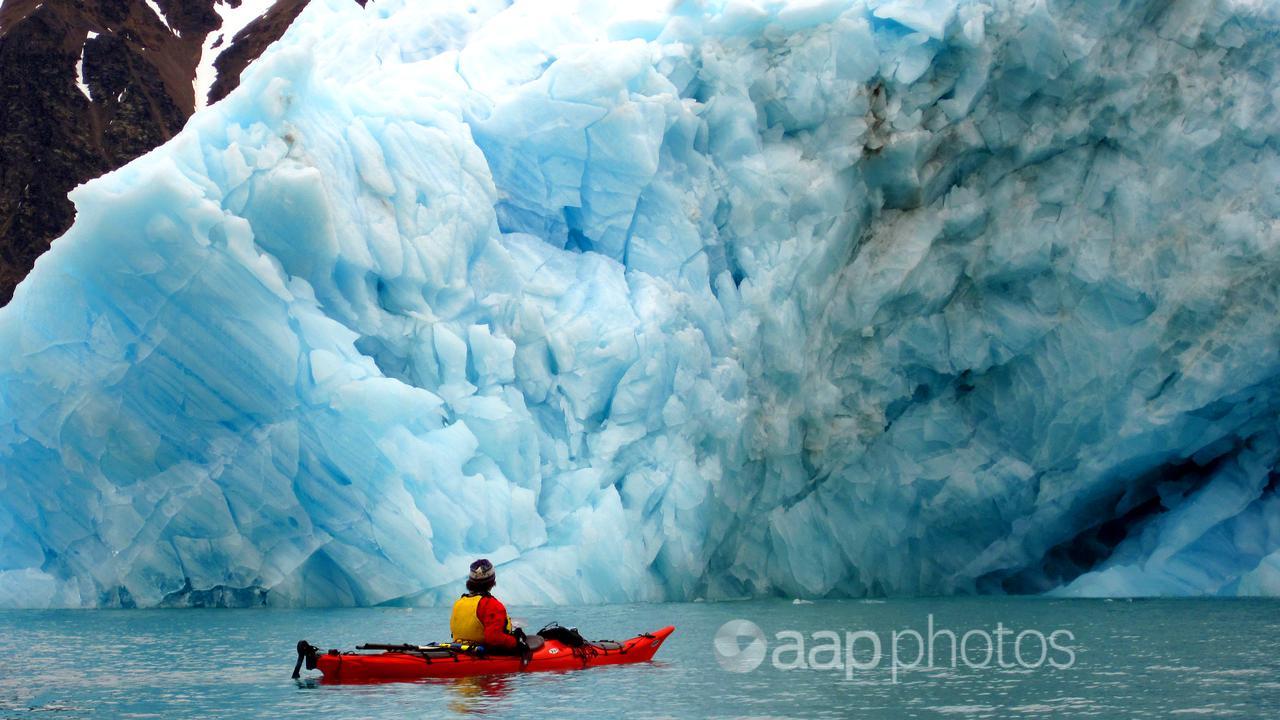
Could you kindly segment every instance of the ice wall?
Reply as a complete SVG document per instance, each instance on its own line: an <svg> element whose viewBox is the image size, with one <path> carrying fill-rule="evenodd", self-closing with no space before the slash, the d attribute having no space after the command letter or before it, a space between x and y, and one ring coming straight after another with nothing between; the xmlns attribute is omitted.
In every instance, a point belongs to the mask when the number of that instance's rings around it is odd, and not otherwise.
<svg viewBox="0 0 1280 720"><path fill-rule="evenodd" d="M451 598L474 555L499 561L501 594L513 602L587 602L783 593L802 596L1013 591L1100 594L1280 594L1279 408L1280 174L1277 6L1244 2L999 2L822 0L653 4L438 2L317 0L226 100L198 114L172 143L73 193L79 213L0 316L0 606L431 603Z"/></svg>

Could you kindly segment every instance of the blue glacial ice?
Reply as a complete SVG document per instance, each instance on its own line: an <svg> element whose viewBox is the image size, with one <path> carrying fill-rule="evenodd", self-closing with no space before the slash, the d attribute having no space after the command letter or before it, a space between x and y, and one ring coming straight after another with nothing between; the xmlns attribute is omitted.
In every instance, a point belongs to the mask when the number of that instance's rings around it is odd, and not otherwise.
<svg viewBox="0 0 1280 720"><path fill-rule="evenodd" d="M0 606L433 604L453 596L473 556L496 560L504 599L521 602L992 592L1280 595L1280 84L1280 11L1274 3L1227 0L1113 3L1108 0L718 0L641 3L447 2L315 0L226 100L201 112L166 146L75 191L76 225L44 255L0 319Z"/></svg>

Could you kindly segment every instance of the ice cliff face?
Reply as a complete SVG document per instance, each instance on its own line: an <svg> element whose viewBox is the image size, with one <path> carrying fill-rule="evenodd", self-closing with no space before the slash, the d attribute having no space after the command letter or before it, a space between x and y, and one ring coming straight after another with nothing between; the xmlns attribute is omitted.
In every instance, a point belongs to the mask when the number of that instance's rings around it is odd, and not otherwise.
<svg viewBox="0 0 1280 720"><path fill-rule="evenodd" d="M435 603L453 596L473 555L500 561L500 591L511 601L578 602L780 593L802 596L1006 591L1081 594L1280 594L1280 498L1278 490L1280 383L1280 104L1277 6L1239 2L962 2L931 0L679 3L647 11L545 2L500 4L315 1L224 101L201 113L167 146L74 193L79 219L42 259L0 320L0 605Z"/></svg>

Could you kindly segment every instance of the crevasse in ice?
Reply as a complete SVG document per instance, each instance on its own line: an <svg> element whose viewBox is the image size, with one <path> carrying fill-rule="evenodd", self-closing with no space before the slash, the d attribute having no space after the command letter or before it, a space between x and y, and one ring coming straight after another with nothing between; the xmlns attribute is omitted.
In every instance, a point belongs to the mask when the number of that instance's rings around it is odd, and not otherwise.
<svg viewBox="0 0 1280 720"><path fill-rule="evenodd" d="M200 113L168 145L74 192L78 221L41 260L0 320L0 606L432 603L453 596L473 556L496 560L504 599L519 602L977 592L1096 594L1280 594L1279 430L1280 104L1278 6L1244 1L737 0L669 3L443 2L316 0L226 100Z"/></svg>

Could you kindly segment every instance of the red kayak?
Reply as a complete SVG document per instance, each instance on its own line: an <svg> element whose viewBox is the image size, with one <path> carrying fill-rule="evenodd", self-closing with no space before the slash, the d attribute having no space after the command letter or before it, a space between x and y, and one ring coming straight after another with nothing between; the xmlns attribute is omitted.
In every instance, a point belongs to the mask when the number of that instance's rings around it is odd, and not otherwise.
<svg viewBox="0 0 1280 720"><path fill-rule="evenodd" d="M556 639L544 639L536 635L530 637L531 652L526 656L472 654L449 645L405 646L360 646L360 649L382 649L382 652L370 653L329 651L323 654L316 648L303 641L298 644L299 666L305 661L309 669L318 669L324 674L324 683L362 683L386 681L408 681L429 678L448 678L526 672L574 670L597 666L649 662L666 639L675 629L673 625L650 633L644 633L623 642L605 641L588 642L575 647Z"/></svg>

